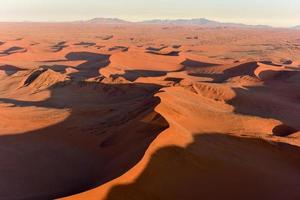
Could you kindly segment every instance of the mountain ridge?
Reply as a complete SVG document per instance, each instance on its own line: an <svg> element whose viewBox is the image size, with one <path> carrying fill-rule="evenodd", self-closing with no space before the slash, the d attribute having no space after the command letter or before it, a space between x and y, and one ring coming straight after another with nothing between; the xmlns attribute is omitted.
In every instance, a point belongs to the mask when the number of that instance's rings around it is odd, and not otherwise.
<svg viewBox="0 0 300 200"><path fill-rule="evenodd" d="M226 26L229 27L254 27L269 28L272 26L264 25L251 25L240 23L234 23L222 22L211 20L204 18L193 18L191 19L173 19L175 20L170 19L166 19L164 20L160 19L148 20L140 22L140 23L149 24L157 24L176 25L198 25L212 27Z"/></svg>
<svg viewBox="0 0 300 200"><path fill-rule="evenodd" d="M222 22L205 18L201 18L171 19L154 19L139 21L132 21L126 20L119 18L113 18L98 17L94 18L85 20L63 21L19 21L11 22L7 21L7 22L4 21L0 22L1 23L77 23L100 24L141 24L164 25L171 25L188 26L188 25L192 26L215 27L225 27L246 28L272 28L295 29L300 29L300 25L287 27L280 27L268 25L260 24L254 25L256 24L249 24L230 22Z"/></svg>
<svg viewBox="0 0 300 200"><path fill-rule="evenodd" d="M194 26L217 27L233 27L252 28L250 27L257 28L271 28L271 26L265 25L251 25L240 23L235 23L221 22L204 18L181 19L157 19L134 22L129 21L118 18L95 18L88 20L84 21L80 21L81 23L102 24L143 24L164 25L181 25L185 26L189 25Z"/></svg>

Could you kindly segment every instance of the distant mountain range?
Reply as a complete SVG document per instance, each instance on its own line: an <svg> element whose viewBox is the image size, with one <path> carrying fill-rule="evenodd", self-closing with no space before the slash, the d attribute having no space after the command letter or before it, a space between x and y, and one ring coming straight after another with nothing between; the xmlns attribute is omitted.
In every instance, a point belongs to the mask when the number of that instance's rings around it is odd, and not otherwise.
<svg viewBox="0 0 300 200"><path fill-rule="evenodd" d="M128 23L135 24L146 24L167 25L193 25L197 26L214 27L242 27L249 28L253 27L258 28L270 28L270 26L262 25L249 25L238 23L224 23L203 18L187 19L166 20L159 19L142 21L140 22L131 22L116 18L96 18L86 21L79 21L82 23L105 24L130 24Z"/></svg>
<svg viewBox="0 0 300 200"><path fill-rule="evenodd" d="M100 24L142 24L163 25L169 25L186 26L190 25L192 26L213 27L225 27L246 28L276 28L271 26L265 25L251 25L240 23L234 23L222 22L211 20L205 18L183 19L158 19L148 20L136 22L127 21L122 19L116 18L92 18L94 19L87 20L73 21L68 23L79 23ZM300 25L297 26L291 27L289 28L293 29L300 29Z"/></svg>
<svg viewBox="0 0 300 200"><path fill-rule="evenodd" d="M133 22L126 21L121 19L115 18L96 18L86 21L81 21L83 22L92 23L107 24L118 24L131 23Z"/></svg>
<svg viewBox="0 0 300 200"><path fill-rule="evenodd" d="M160 20L162 19L154 20L150 20L141 22L141 23L152 24L156 24L175 25L196 25L210 27L219 27L223 26L230 27L253 27L268 28L271 26L263 25L248 25L240 23L226 23L210 20L209 20L205 18L195 18L193 19L186 19L168 20Z"/></svg>
<svg viewBox="0 0 300 200"><path fill-rule="evenodd" d="M163 20L159 19L143 21L140 23L151 24L161 24L178 25L204 25L215 26L221 24L218 22L214 21L203 18L198 18L200 19L186 19L168 20Z"/></svg>

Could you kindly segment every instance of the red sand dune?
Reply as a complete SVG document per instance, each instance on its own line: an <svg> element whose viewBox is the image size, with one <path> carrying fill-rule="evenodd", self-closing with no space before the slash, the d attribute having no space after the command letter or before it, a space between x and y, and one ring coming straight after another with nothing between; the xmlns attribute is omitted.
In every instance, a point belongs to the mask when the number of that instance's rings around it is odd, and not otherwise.
<svg viewBox="0 0 300 200"><path fill-rule="evenodd" d="M224 31L212 28L170 26L122 24L114 25L63 23L1 23L0 48L0 199L71 199L108 200L179 199L300 199L300 90L300 67L299 30L228 28Z"/></svg>

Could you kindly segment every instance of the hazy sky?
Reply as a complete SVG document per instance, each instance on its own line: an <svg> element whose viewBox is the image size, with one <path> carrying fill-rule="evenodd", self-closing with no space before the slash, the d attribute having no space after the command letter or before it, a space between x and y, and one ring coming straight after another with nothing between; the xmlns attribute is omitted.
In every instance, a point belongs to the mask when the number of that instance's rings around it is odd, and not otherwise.
<svg viewBox="0 0 300 200"><path fill-rule="evenodd" d="M0 0L0 21L66 21L95 18L96 17L116 17L134 21L157 18L166 18L170 19L179 18L198 18L203 17L215 20L230 22L239 22L251 24L267 24L277 26L291 26L300 24L300 0L204 0L127 0Z"/></svg>

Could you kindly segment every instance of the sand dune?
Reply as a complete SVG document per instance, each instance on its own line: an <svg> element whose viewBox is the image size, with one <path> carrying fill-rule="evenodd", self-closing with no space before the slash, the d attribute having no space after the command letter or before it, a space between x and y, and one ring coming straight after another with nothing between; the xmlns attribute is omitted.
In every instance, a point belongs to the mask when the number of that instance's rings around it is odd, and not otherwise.
<svg viewBox="0 0 300 200"><path fill-rule="evenodd" d="M161 52L153 51L146 51L146 53L155 54L155 55L170 56L178 56L180 52L181 51L162 51L164 52L160 51Z"/></svg>
<svg viewBox="0 0 300 200"><path fill-rule="evenodd" d="M51 47L52 48L54 52L58 52L64 49L64 48L68 47L67 42L63 41L61 42L59 42Z"/></svg>
<svg viewBox="0 0 300 200"><path fill-rule="evenodd" d="M78 46L89 47L94 46L97 44L93 42L78 42L80 43L75 43L74 45Z"/></svg>
<svg viewBox="0 0 300 200"><path fill-rule="evenodd" d="M10 65L2 65L1 67L0 65L0 70L5 72L7 75L11 75L19 71L25 70L18 67Z"/></svg>
<svg viewBox="0 0 300 200"><path fill-rule="evenodd" d="M11 47L1 52L0 53L1 56L6 56L17 53L23 53L27 51L25 48L16 46L12 46L14 47Z"/></svg>
<svg viewBox="0 0 300 200"><path fill-rule="evenodd" d="M296 167L287 171L298 173L297 166L299 167L299 149L289 145L277 144L270 144L264 141L257 139L244 139L231 136L227 136L216 134L202 134L195 137L193 142L186 147L167 146L154 153L147 167L139 177L132 184L121 185L113 187L106 199L110 200L125 199L156 199L158 195L162 199L197 199L201 198L208 199L259 199L263 198L268 199L273 199L276 192L276 199L296 199L299 195L296 184L299 184L299 180L291 174L286 174L286 168ZM282 188L282 182L287 187L289 192L285 192ZM252 162L254 156L257 163ZM207 155L208 150L211 155ZM228 158L232 162L227 162Z"/></svg>
<svg viewBox="0 0 300 200"><path fill-rule="evenodd" d="M0 33L0 200L55 199L77 200L122 199L243 199L299 199L300 169L299 157L300 135L300 66L299 31L279 29L229 28L224 31L209 27L204 28L142 24L123 24L111 25L94 23L5 23L0 25L5 32ZM296 48L289 48L292 43Z"/></svg>
<svg viewBox="0 0 300 200"><path fill-rule="evenodd" d="M96 36L96 38L99 38L103 40L109 40L113 38L115 36L111 35L105 35L103 36Z"/></svg>
<svg viewBox="0 0 300 200"><path fill-rule="evenodd" d="M125 52L129 50L129 47L121 46L116 46L109 48L109 51L120 51Z"/></svg>

